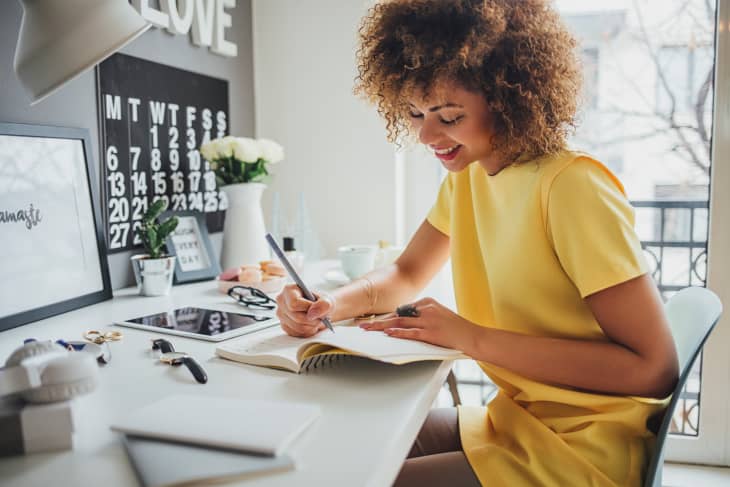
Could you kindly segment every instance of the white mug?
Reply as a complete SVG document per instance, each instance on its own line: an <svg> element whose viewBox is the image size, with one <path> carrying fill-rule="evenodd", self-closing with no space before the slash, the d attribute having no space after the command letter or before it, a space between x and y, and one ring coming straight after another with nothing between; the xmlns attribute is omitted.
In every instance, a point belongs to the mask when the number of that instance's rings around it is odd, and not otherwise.
<svg viewBox="0 0 730 487"><path fill-rule="evenodd" d="M375 267L378 268L386 266L392 264L400 255L405 248L401 246L388 246L386 247L380 248L376 254Z"/></svg>
<svg viewBox="0 0 730 487"><path fill-rule="evenodd" d="M344 273L351 279L355 279L365 274L373 269L375 265L375 260L378 248L373 245L348 245L338 248L338 256Z"/></svg>

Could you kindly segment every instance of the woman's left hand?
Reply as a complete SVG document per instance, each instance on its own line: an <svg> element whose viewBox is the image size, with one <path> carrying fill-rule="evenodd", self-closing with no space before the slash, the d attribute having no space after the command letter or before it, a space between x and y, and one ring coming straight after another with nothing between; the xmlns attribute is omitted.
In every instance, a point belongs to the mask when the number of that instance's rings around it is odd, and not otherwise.
<svg viewBox="0 0 730 487"><path fill-rule="evenodd" d="M480 327L463 318L432 298L424 298L413 303L419 316L399 316L395 313L391 313L373 321L362 322L359 326L366 330L381 330L390 336L421 341L444 347L459 350L469 355L474 348Z"/></svg>

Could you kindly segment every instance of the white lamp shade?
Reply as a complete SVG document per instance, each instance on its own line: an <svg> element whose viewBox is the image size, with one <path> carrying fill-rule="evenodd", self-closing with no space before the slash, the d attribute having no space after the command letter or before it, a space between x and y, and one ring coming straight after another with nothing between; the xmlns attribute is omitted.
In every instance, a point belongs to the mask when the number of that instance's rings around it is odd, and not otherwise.
<svg viewBox="0 0 730 487"><path fill-rule="evenodd" d="M150 26L126 0L20 0L23 10L22 22L14 59L15 72L31 98L33 105L51 94L64 84L100 62L142 34Z"/></svg>

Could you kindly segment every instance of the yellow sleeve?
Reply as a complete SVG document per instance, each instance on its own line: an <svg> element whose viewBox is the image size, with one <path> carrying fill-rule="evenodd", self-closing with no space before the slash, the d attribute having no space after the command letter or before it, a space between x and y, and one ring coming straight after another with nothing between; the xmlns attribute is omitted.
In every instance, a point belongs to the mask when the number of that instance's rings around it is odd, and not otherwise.
<svg viewBox="0 0 730 487"><path fill-rule="evenodd" d="M582 156L569 164L553 179L547 198L547 232L560 263L583 297L642 275L648 271L640 242L634 230L634 212L625 195L621 184L609 170L599 162Z"/></svg>
<svg viewBox="0 0 730 487"><path fill-rule="evenodd" d="M427 216L427 221L445 235L450 236L451 232L451 212L453 192L453 182L452 173L449 173L444 179L441 184L437 199Z"/></svg>

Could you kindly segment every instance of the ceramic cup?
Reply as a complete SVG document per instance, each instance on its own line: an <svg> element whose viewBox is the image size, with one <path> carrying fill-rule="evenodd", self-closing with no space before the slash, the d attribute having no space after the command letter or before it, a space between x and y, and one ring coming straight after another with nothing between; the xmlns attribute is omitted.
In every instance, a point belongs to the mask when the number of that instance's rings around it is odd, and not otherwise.
<svg viewBox="0 0 730 487"><path fill-rule="evenodd" d="M383 267L392 264L400 255L404 249L402 246L388 246L383 248L378 249L377 254L376 252L375 267L378 268Z"/></svg>
<svg viewBox="0 0 730 487"><path fill-rule="evenodd" d="M377 247L373 245L348 245L338 248L338 255L343 271L348 278L355 279L363 275L373 269L375 265L375 260L377 253Z"/></svg>

